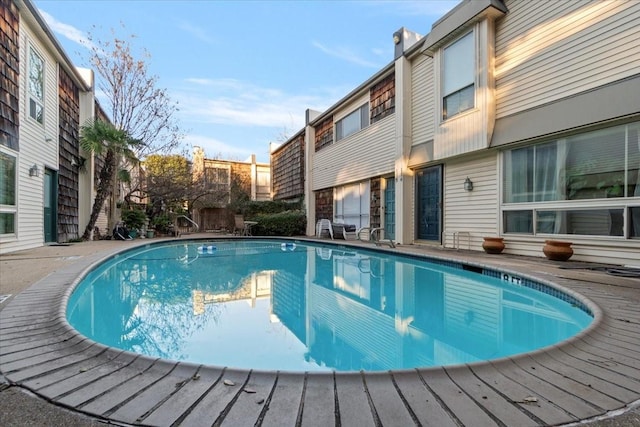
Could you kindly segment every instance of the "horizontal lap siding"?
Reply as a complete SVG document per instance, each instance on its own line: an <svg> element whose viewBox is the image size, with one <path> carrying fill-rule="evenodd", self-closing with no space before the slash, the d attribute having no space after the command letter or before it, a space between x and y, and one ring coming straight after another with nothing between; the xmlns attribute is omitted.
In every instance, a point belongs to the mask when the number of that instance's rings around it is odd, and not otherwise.
<svg viewBox="0 0 640 427"><path fill-rule="evenodd" d="M54 58L25 24L25 20L20 20L20 92L19 114L20 120L20 148L17 166L17 220L16 229L17 240L5 239L0 248L0 253L8 252L41 246L44 240L43 227L43 200L44 166L57 170L58 166L57 128L58 118L58 96L57 65ZM30 46L34 47L45 63L44 88L44 125L37 123L29 116L27 87L28 67L28 58ZM29 176L29 170L34 164L38 165L40 176L36 177Z"/></svg>
<svg viewBox="0 0 640 427"><path fill-rule="evenodd" d="M589 1L574 1L546 3L547 11L541 11L538 2L507 1L509 13L497 23L495 76L496 80L497 117L502 117L555 100L567 97L636 74L640 71L640 51L627 49L629 45L640 37L640 26L636 25L640 17L640 2L610 1Z"/></svg>
<svg viewBox="0 0 640 427"><path fill-rule="evenodd" d="M313 176L314 190L321 189L358 181L393 172L394 168L395 144L395 114L373 124L359 132L322 149L315 153L314 166L311 172Z"/></svg>
<svg viewBox="0 0 640 427"><path fill-rule="evenodd" d="M453 243L451 232L470 232L470 245L466 235L460 235L460 247L481 250L482 236L495 236L499 233L498 220L499 215L498 204L498 194L497 155L494 151L481 157L461 162L450 162L445 165L444 177L444 230L448 232L445 236L444 246L452 247ZM468 176L473 183L473 191L464 191L463 183Z"/></svg>
<svg viewBox="0 0 640 427"><path fill-rule="evenodd" d="M434 98L435 94L433 64L433 59L424 55L420 55L413 63L412 76L412 130L413 144L417 144L433 139L435 121L434 114Z"/></svg>

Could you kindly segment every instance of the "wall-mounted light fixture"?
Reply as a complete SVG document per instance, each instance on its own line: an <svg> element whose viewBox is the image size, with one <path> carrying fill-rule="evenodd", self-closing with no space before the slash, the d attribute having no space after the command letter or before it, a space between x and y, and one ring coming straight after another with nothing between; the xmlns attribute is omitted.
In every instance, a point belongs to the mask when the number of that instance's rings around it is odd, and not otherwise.
<svg viewBox="0 0 640 427"><path fill-rule="evenodd" d="M469 192L473 190L473 182L467 177L464 182L464 190Z"/></svg>
<svg viewBox="0 0 640 427"><path fill-rule="evenodd" d="M32 177L38 177L40 173L39 169L37 164L34 164L29 170L29 176Z"/></svg>

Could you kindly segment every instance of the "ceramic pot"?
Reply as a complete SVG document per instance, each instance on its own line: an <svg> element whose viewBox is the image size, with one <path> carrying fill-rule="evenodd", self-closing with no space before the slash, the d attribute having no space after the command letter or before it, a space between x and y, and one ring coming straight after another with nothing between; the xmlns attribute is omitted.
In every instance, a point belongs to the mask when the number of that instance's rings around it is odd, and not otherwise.
<svg viewBox="0 0 640 427"><path fill-rule="evenodd" d="M499 237L484 237L484 241L482 245L485 252L489 254L500 254L504 250L505 246L504 241L503 243L503 238Z"/></svg>
<svg viewBox="0 0 640 427"><path fill-rule="evenodd" d="M571 248L572 242L552 240L546 240L543 248L543 252L549 260L560 261L567 261L573 254L573 249Z"/></svg>

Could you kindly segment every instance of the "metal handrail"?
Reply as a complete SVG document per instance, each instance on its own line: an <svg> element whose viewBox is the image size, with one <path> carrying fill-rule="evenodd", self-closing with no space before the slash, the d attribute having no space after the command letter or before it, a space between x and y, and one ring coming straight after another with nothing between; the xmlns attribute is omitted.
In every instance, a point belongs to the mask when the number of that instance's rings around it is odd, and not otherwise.
<svg viewBox="0 0 640 427"><path fill-rule="evenodd" d="M189 222L195 226L195 232L198 232L199 230L199 225L191 219L185 215L181 215L176 217L176 220L180 218L184 218L185 219Z"/></svg>

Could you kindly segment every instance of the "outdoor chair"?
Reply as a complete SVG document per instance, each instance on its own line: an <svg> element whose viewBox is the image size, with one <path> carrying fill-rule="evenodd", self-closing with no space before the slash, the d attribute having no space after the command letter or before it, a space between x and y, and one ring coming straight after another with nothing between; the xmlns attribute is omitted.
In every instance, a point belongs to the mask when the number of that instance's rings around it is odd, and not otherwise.
<svg viewBox="0 0 640 427"><path fill-rule="evenodd" d="M243 215L235 215L234 218L234 227L233 234L236 235L246 236L249 235L249 228L247 224L245 223Z"/></svg>
<svg viewBox="0 0 640 427"><path fill-rule="evenodd" d="M334 239L333 231L331 223L328 219L321 219L317 221L316 228L316 236L321 238L323 231L327 231L327 232L333 241L333 237Z"/></svg>

